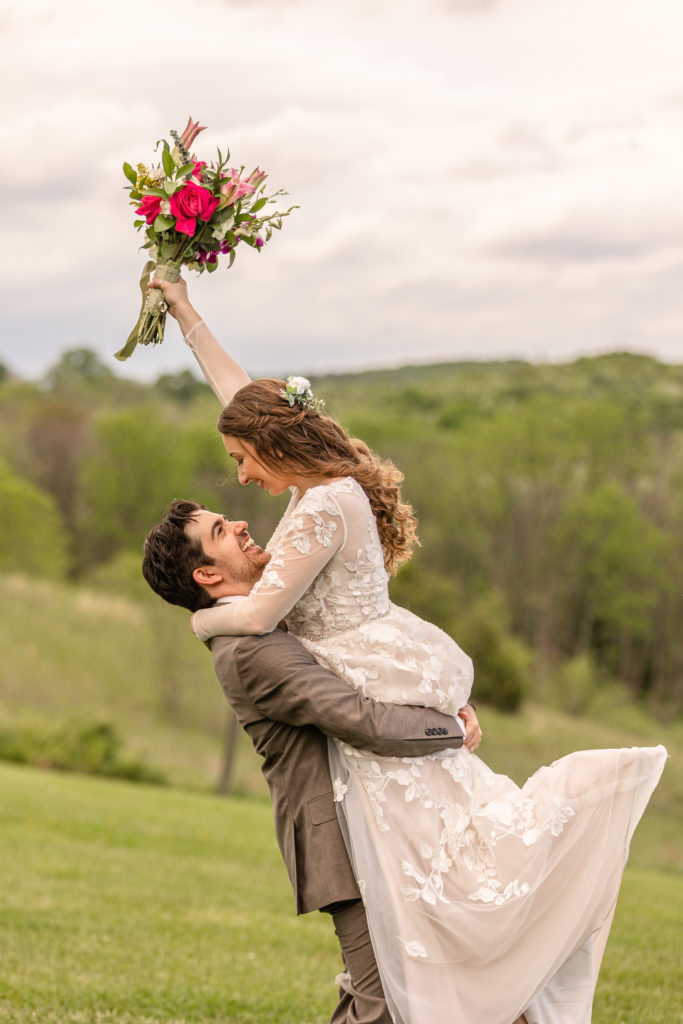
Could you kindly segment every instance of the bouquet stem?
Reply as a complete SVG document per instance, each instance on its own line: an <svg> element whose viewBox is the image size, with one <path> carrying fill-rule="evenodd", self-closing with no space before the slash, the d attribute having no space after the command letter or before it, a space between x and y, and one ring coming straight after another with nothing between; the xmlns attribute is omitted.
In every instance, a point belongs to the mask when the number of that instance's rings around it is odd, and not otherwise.
<svg viewBox="0 0 683 1024"><path fill-rule="evenodd" d="M172 283L178 280L181 264L157 264L153 261L149 261L145 264L139 283L142 295L142 307L138 319L125 344L114 356L122 362L130 357L138 344L158 344L163 340L167 307L160 289L155 288L147 295L150 280L155 277Z"/></svg>

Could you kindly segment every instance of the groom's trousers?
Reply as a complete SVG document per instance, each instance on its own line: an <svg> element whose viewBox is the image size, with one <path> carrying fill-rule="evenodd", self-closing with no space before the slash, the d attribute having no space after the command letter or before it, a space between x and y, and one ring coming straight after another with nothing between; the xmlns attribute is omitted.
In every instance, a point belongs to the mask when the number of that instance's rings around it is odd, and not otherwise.
<svg viewBox="0 0 683 1024"><path fill-rule="evenodd" d="M339 941L346 970L345 974L340 977L340 1000L331 1019L331 1024L392 1024L392 1020L386 1003L368 930L368 925L362 900L356 900L324 908L333 918L335 931Z"/></svg>

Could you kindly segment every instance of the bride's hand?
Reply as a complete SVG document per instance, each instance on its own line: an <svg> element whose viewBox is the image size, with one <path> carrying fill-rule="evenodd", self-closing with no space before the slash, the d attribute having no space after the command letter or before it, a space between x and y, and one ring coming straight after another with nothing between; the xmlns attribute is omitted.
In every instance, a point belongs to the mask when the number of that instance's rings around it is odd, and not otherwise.
<svg viewBox="0 0 683 1024"><path fill-rule="evenodd" d="M149 283L149 289L156 288L160 289L163 293L164 299L168 307L168 313L177 320L189 313L194 311L189 301L187 286L186 280L179 278L177 282L172 283L158 278L153 278Z"/></svg>

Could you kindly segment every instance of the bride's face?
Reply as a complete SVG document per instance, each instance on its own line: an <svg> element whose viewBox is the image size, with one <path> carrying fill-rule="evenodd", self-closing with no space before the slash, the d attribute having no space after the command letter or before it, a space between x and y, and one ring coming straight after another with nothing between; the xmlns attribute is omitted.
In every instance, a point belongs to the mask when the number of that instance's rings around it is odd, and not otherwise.
<svg viewBox="0 0 683 1024"><path fill-rule="evenodd" d="M263 464L258 458L252 446L247 441L228 435L222 435L223 443L228 453L237 462L238 476L239 481L243 486L253 482L272 495L278 495L297 483L294 476L285 472L281 473L276 472Z"/></svg>

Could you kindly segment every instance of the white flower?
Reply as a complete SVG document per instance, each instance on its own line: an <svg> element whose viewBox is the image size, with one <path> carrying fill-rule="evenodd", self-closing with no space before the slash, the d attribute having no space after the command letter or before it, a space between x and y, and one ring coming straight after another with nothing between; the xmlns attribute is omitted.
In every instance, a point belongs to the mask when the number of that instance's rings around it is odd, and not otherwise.
<svg viewBox="0 0 683 1024"><path fill-rule="evenodd" d="M288 376L287 381L288 388L293 394L300 395L304 394L311 389L310 381L304 377L300 376Z"/></svg>
<svg viewBox="0 0 683 1024"><path fill-rule="evenodd" d="M159 210L161 214L166 216L171 215L171 209L170 200L162 200L160 204Z"/></svg>
<svg viewBox="0 0 683 1024"><path fill-rule="evenodd" d="M334 798L335 802L342 802L344 795L347 791L348 787L342 783L341 779L338 776L333 783Z"/></svg>
<svg viewBox="0 0 683 1024"><path fill-rule="evenodd" d="M324 400L314 397L311 388L310 381L302 376L294 376L290 375L287 379L285 389L280 392L281 396L287 400L288 404L292 407L297 404L304 408L309 408L320 412L324 406Z"/></svg>

